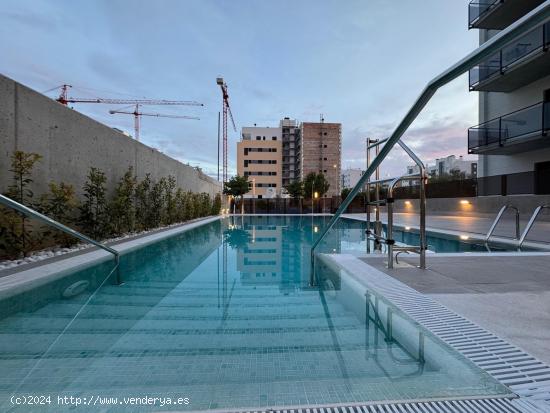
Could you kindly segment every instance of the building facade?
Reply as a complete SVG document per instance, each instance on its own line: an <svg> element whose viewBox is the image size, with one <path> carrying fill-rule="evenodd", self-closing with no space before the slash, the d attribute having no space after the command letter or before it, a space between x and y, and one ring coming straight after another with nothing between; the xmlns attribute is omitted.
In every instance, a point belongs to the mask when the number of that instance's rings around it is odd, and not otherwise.
<svg viewBox="0 0 550 413"><path fill-rule="evenodd" d="M426 169L429 176L437 177L446 176L458 176L464 178L477 178L477 161L471 160L465 160L462 155L457 158L455 155L451 155L444 158L437 158L434 164L427 164ZM407 166L407 174L410 175L419 173L419 168L417 164Z"/></svg>
<svg viewBox="0 0 550 413"><path fill-rule="evenodd" d="M361 177L363 175L364 171L358 168L347 168L342 171L341 180L341 189L348 188L354 188L357 183Z"/></svg>
<svg viewBox="0 0 550 413"><path fill-rule="evenodd" d="M297 121L286 117L280 121L280 130L281 128L283 150L282 155L282 183L283 187L301 178L300 177L301 140L300 133L300 128Z"/></svg>
<svg viewBox="0 0 550 413"><path fill-rule="evenodd" d="M303 179L310 173L323 173L330 186L326 196L339 196L341 189L340 181L341 169L341 123L326 123L322 121L317 123L309 122L303 122L301 125L301 147L300 174Z"/></svg>
<svg viewBox="0 0 550 413"><path fill-rule="evenodd" d="M469 82L470 91L479 92L479 124L468 129L468 152L479 155L478 174L483 180L481 195L550 194L550 140L547 135L550 126L550 23L545 23L519 38L470 71ZM510 0L502 1L470 2L469 7L469 28L479 30L480 45L542 3L544 0Z"/></svg>
<svg viewBox="0 0 550 413"><path fill-rule="evenodd" d="M241 176L247 176L251 184L250 191L244 197L253 198L272 198L280 196L282 187L282 168L281 155L282 151L281 128L257 127L242 127L242 140L237 143L237 173Z"/></svg>

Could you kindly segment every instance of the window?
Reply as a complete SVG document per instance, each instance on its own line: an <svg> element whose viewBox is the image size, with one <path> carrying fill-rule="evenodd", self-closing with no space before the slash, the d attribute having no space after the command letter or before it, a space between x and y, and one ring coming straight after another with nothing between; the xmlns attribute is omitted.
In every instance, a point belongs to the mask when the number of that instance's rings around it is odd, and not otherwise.
<svg viewBox="0 0 550 413"><path fill-rule="evenodd" d="M244 148L245 150L245 155L249 153L247 152L277 152L277 148Z"/></svg>
<svg viewBox="0 0 550 413"><path fill-rule="evenodd" d="M256 140L261 140L261 136L256 136Z"/></svg>
<svg viewBox="0 0 550 413"><path fill-rule="evenodd" d="M327 145L326 144L322 147L327 148Z"/></svg>
<svg viewBox="0 0 550 413"><path fill-rule="evenodd" d="M327 160L326 156L325 158L323 158L324 161L328 161Z"/></svg>
<svg viewBox="0 0 550 413"><path fill-rule="evenodd" d="M277 139L276 135L275 137L274 135L272 138L273 141L276 141Z"/></svg>

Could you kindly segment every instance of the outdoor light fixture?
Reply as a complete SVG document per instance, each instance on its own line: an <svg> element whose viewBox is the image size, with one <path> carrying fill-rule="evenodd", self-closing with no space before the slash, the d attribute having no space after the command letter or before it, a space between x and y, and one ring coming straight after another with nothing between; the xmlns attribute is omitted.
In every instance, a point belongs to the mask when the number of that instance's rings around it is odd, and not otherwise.
<svg viewBox="0 0 550 413"><path fill-rule="evenodd" d="M465 235L460 235L460 239L463 240L468 240L469 238L469 236Z"/></svg>
<svg viewBox="0 0 550 413"><path fill-rule="evenodd" d="M319 229L316 225L314 228L314 232L317 233Z"/></svg>
<svg viewBox="0 0 550 413"><path fill-rule="evenodd" d="M314 197L316 200L319 196L319 193L318 192L314 192Z"/></svg>
<svg viewBox="0 0 550 413"><path fill-rule="evenodd" d="M403 203L407 206L411 206L413 204L409 201L406 201Z"/></svg>
<svg viewBox="0 0 550 413"><path fill-rule="evenodd" d="M407 231L411 229L411 227L407 226L406 225L405 230L407 230Z"/></svg>
<svg viewBox="0 0 550 413"><path fill-rule="evenodd" d="M470 201L466 200L460 200L460 204L463 205L469 205L471 204Z"/></svg>

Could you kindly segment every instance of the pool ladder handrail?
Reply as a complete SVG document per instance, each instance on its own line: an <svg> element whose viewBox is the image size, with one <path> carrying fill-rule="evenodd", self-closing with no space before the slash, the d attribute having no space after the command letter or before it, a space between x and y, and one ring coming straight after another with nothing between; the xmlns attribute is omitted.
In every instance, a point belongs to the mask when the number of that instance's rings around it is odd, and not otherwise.
<svg viewBox="0 0 550 413"><path fill-rule="evenodd" d="M20 213L44 223L56 229L66 233L106 251L114 255L115 259L116 267L118 269L120 261L120 253L116 250L105 245L75 230L68 227L63 224L20 203L4 195L0 194L0 204L4 205L17 211ZM120 285L120 279L117 271L117 281Z"/></svg>
<svg viewBox="0 0 550 413"><path fill-rule="evenodd" d="M311 279L314 280L314 250L319 244L350 204L373 173L380 165L394 146L400 139L434 95L437 90L485 60L514 40L520 37L536 27L550 20L550 0L546 1L498 33L469 54L427 83L427 85L391 135L387 142L341 204L327 225L324 226L318 238L313 242L310 254L312 260Z"/></svg>
<svg viewBox="0 0 550 413"><path fill-rule="evenodd" d="M521 236L518 243L518 248L521 248L528 234L532 228L541 211L544 209L550 209L550 204L542 204L544 205L539 205L534 211Z"/></svg>
<svg viewBox="0 0 550 413"><path fill-rule="evenodd" d="M488 244L490 239L493 234L505 211L512 208L515 212L515 239L519 241L520 239L520 214L519 209L515 206L511 204L507 204L502 206L497 215L485 237L485 244Z"/></svg>

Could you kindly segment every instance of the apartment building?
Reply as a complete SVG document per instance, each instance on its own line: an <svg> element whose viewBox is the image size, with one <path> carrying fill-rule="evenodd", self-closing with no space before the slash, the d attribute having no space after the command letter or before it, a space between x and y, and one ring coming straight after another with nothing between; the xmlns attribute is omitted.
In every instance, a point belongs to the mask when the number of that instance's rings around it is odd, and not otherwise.
<svg viewBox="0 0 550 413"><path fill-rule="evenodd" d="M433 164L427 164L426 169L429 176L438 177L448 175L460 174L467 178L477 178L477 161L464 159L463 156L456 157L455 155L451 155L444 158L437 158ZM411 175L419 173L419 168L417 164L407 166L407 174Z"/></svg>
<svg viewBox="0 0 550 413"><path fill-rule="evenodd" d="M301 178L300 177L301 140L300 133L300 128L297 121L286 117L280 121L280 125L282 137L283 152L282 153L282 183L283 187Z"/></svg>
<svg viewBox="0 0 550 413"><path fill-rule="evenodd" d="M479 155L478 174L480 178L480 195L545 194L550 194L550 140L548 134L550 126L550 22L538 27L505 47L469 72L469 89L479 93L479 124L468 129L468 153ZM476 0L469 3L469 28L479 30L480 45L540 4L544 0L494 0L480 1Z"/></svg>
<svg viewBox="0 0 550 413"><path fill-rule="evenodd" d="M342 171L341 180L341 188L354 188L357 183L365 171L359 168L347 168Z"/></svg>
<svg viewBox="0 0 550 413"><path fill-rule="evenodd" d="M300 127L301 139L300 175L304 178L310 173L323 173L330 185L327 196L339 196L341 189L340 181L341 169L341 123L327 123L322 120L319 122L303 122Z"/></svg>
<svg viewBox="0 0 550 413"><path fill-rule="evenodd" d="M282 168L281 155L282 151L281 128L259 127L242 127L242 140L237 143L237 171L239 176L247 176L251 184L250 191L244 197L253 198L273 198L280 195L282 186Z"/></svg>

